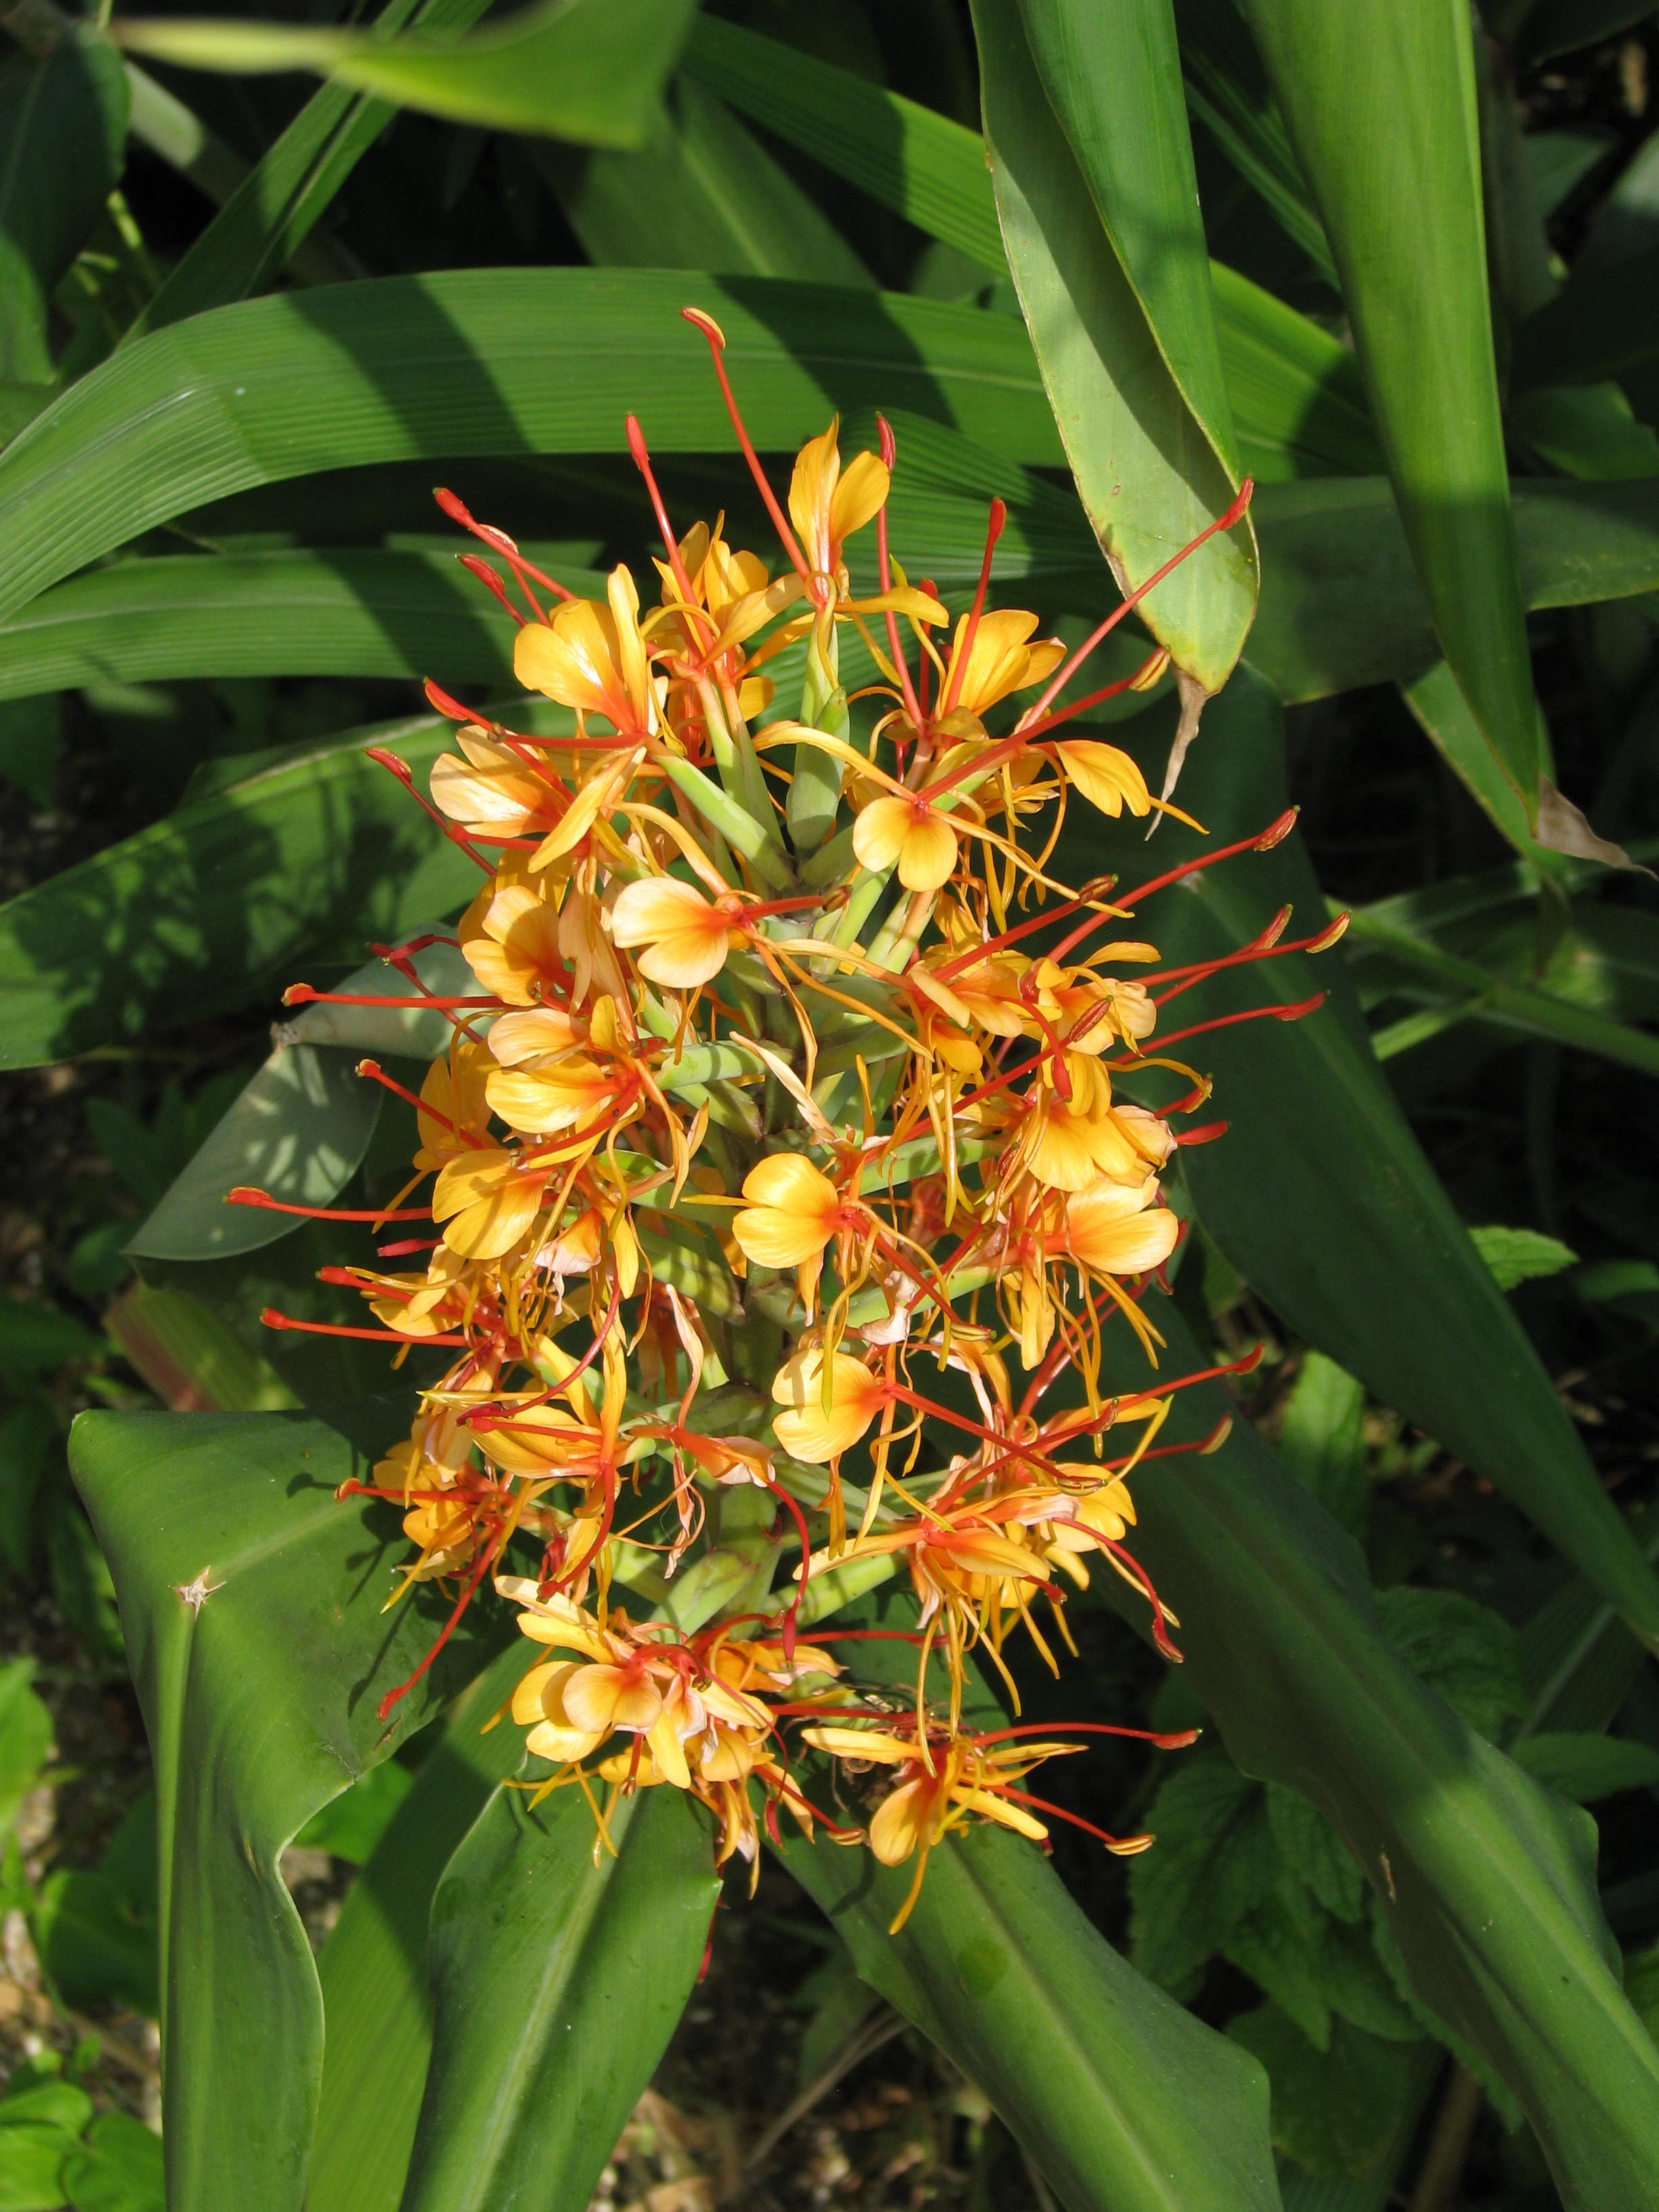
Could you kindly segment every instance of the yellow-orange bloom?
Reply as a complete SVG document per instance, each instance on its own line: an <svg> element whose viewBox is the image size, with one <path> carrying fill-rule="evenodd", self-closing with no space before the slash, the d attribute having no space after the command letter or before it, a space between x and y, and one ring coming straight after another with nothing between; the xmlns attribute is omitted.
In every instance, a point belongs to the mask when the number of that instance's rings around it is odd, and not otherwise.
<svg viewBox="0 0 1659 2212"><path fill-rule="evenodd" d="M530 623L520 631L514 650L514 672L521 684L581 713L604 717L621 736L653 737L659 724L646 642L640 626L638 593L626 566L617 566L607 581L607 604L571 599L556 608L549 623Z"/></svg>
<svg viewBox="0 0 1659 2212"><path fill-rule="evenodd" d="M860 1441L891 1396L890 1388L855 1358L839 1352L833 1354L829 1367L829 1404L825 1404L825 1368L820 1348L797 1352L782 1366L770 1387L773 1401L787 1409L774 1417L773 1430L783 1449L797 1458L820 1465L839 1456Z"/></svg>
<svg viewBox="0 0 1659 2212"><path fill-rule="evenodd" d="M691 989L712 980L726 963L734 917L730 909L713 902L694 886L673 878L651 878L625 884L611 909L613 942L630 949L643 947L638 963L641 972L653 981L673 988Z"/></svg>
<svg viewBox="0 0 1659 2212"><path fill-rule="evenodd" d="M747 1258L757 1264L777 1267L798 1266L819 1257L840 1225L843 1201L832 1182L799 1153L786 1152L770 1154L749 1172L743 1185L743 1196L750 1202L733 1217L732 1232Z"/></svg>
<svg viewBox="0 0 1659 2212"><path fill-rule="evenodd" d="M860 453L842 470L837 441L839 417L833 417L828 430L800 448L793 471L788 503L791 520L810 568L819 576L837 577L844 541L875 518L888 497L890 477L886 467L875 453Z"/></svg>
<svg viewBox="0 0 1659 2212"><path fill-rule="evenodd" d="M946 816L918 799L888 794L867 802L860 811L854 826L853 841L855 855L865 867L881 873L896 865L900 882L913 893L939 890L949 879L957 866L958 836Z"/></svg>
<svg viewBox="0 0 1659 2212"><path fill-rule="evenodd" d="M1085 1267L1100 1274L1127 1275L1143 1273L1162 1266L1173 1251L1180 1233L1180 1221L1171 1211L1157 1206L1158 1185L1150 1178L1139 1187L1115 1182L1098 1182L1071 1194L1066 1201L1065 1237L1067 1251Z"/></svg>

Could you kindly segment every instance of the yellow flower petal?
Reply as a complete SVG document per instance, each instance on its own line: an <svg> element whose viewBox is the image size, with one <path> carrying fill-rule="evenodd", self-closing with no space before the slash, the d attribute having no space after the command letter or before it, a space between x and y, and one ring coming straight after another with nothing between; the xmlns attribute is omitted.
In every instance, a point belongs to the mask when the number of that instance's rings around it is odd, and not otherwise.
<svg viewBox="0 0 1659 2212"><path fill-rule="evenodd" d="M1127 803L1131 813L1140 817L1149 811L1152 802L1140 769L1130 756L1118 748L1093 740L1065 740L1055 744L1069 781L1095 807L1116 818Z"/></svg>
<svg viewBox="0 0 1659 2212"><path fill-rule="evenodd" d="M879 873L896 863L901 883L911 891L932 891L942 887L956 867L957 836L946 817L911 800L889 795L872 800L861 810L854 826L854 848L861 865Z"/></svg>
<svg viewBox="0 0 1659 2212"><path fill-rule="evenodd" d="M671 877L635 881L624 886L611 910L613 940L620 945L648 948L638 963L647 977L672 988L693 988L713 979L725 964L731 934L727 917L693 886Z"/></svg>

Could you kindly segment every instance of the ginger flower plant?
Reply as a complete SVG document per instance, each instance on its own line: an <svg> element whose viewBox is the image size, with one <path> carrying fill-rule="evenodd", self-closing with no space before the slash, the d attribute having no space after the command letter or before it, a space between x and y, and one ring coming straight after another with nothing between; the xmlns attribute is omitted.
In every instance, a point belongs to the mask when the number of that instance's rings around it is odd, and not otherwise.
<svg viewBox="0 0 1659 2212"><path fill-rule="evenodd" d="M1181 1240L1161 1180L1176 1150L1220 1133L1190 1121L1209 1091L1162 1011L1212 969L1166 969L1139 918L1152 895L1186 873L1275 843L1291 819L1131 889L1052 872L1067 809L1152 818L1161 806L1128 752L1078 731L1078 677L1132 598L1069 653L1029 611L988 605L998 502L972 604L958 617L898 569L886 538L895 443L844 458L835 422L802 448L781 501L747 437L711 320L692 309L781 553L734 548L714 521L672 521L637 422L628 432L663 540L649 580L617 567L600 602L578 599L447 493L440 501L486 549L466 563L516 619L518 678L564 712L559 735L526 735L430 693L459 728L431 775L428 810L479 868L479 890L453 933L476 988L441 998L421 977L428 938L387 950L406 988L387 1002L441 1010L452 1037L422 1085L411 1180L373 1227L397 1226L368 1261L326 1271L356 1288L391 1349L443 1354L410 1432L362 1486L397 1504L411 1550L393 1597L436 1582L449 1604L430 1659L486 1584L513 1607L534 1657L510 1703L537 1792L579 1788L593 1805L599 1850L617 1794L674 1788L708 1808L717 1861L749 1860L781 1820L915 1869L908 1914L933 1845L964 1822L994 1820L1042 1842L1060 1809L1026 1786L1036 1769L1110 1726L983 1731L963 1722L965 1679L982 1662L1018 1711L1005 1649L1019 1634L1057 1671L1068 1644L1064 1595L1103 1571L1123 1578L1168 1657L1175 1620L1133 1555L1133 1498L1176 1389L1138 1297ZM913 1669L903 1698L859 1682L855 1639L822 1623L887 1577L908 1580ZM1102 1390L1103 1331L1131 1330L1148 1358L1144 1389ZM854 589L846 546L873 532L875 591ZM1158 1072L1171 1097L1157 1109L1124 1096L1124 1079ZM849 696L840 662L851 634L876 676ZM1129 684L1145 689L1167 665L1156 651ZM1209 532L1239 522L1249 486ZM1121 1854L1151 1841L1095 1834ZM1275 950L1274 930L1231 960Z"/></svg>

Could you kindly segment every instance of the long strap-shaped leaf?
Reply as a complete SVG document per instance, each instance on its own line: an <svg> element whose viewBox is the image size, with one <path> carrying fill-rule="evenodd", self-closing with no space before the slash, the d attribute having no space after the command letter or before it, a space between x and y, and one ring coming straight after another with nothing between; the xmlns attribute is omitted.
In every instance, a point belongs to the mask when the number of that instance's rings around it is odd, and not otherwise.
<svg viewBox="0 0 1659 2212"><path fill-rule="evenodd" d="M435 1710L485 1656L471 1624L384 1724L376 1716L381 1697L413 1673L441 1626L442 1601L422 1595L384 1617L394 1564L383 1527L335 1498L339 1484L368 1464L337 1431L298 1415L93 1414L82 1417L72 1439L72 1466L112 1574L155 1764L161 1847L166 2139L171 2212L300 2212L320 2067L324 2012L308 1941L276 1868L281 1850L312 1815ZM479 1615L477 1630L501 1633L499 1618Z"/></svg>
<svg viewBox="0 0 1659 2212"><path fill-rule="evenodd" d="M1237 485L1231 418L1224 388L1169 0L1145 0L1113 12L1109 55L1103 17L1051 9L1047 0L975 0L987 141L1008 259L1079 491L1101 544L1126 591L1146 583L1229 507ZM1257 583L1254 542L1248 524L1210 539L1140 605L1140 614L1199 701L1218 689L1236 662L1254 612Z"/></svg>
<svg viewBox="0 0 1659 2212"><path fill-rule="evenodd" d="M707 1818L677 1790L659 1787L618 1805L610 1820L611 1852L596 1847L593 1815L580 1791L569 1789L532 1811L522 1794L507 1789L495 1798L452 1860L434 1902L430 1948L437 2009L432 2057L401 2212L489 2212L519 2203L558 2212L584 2204L673 2030L702 1961L719 1887Z"/></svg>
<svg viewBox="0 0 1659 2212"><path fill-rule="evenodd" d="M450 553L341 550L173 556L116 562L58 585L0 627L0 699L101 683L279 673L441 678L446 685L483 683L510 687L514 626ZM581 595L603 596L603 579L566 568L559 580Z"/></svg>
<svg viewBox="0 0 1659 2212"><path fill-rule="evenodd" d="M861 1976L934 2039L991 2100L1073 2212L1204 2212L1207 2207L1278 2208L1260 2073L1106 1945L1041 1856L1003 1830L982 1829L947 1839L931 1854L914 1909L896 1938L888 1934L918 1872L915 1863L888 1870L867 1857L789 1838L779 1856L840 1929ZM861 1634L836 1650L854 1676L902 1700L915 1694L915 1653L909 1644ZM914 1631L919 1613L911 1593L890 1587L858 1600L847 1614L848 1627ZM1007 1717L972 1662L963 1686L963 1723L975 1729L1002 1729ZM930 1693L944 1700L950 1687L935 1657Z"/></svg>
<svg viewBox="0 0 1659 2212"><path fill-rule="evenodd" d="M430 2054L434 2009L428 1952L432 1902L445 1869L500 1783L523 1761L523 1735L509 1723L488 1726L526 1668L524 1641L517 1638L458 1698L422 1761L412 1788L348 1895L319 1962L326 2029L316 2135L307 2178L307 2212L395 2212L406 2173Z"/></svg>
<svg viewBox="0 0 1659 2212"><path fill-rule="evenodd" d="M1549 1796L1444 1708L1389 1647L1376 1625L1359 1551L1243 1424L1214 1455L1168 1458L1139 1483L1136 1552L1182 1623L1182 1640L1192 1682L1246 1772L1291 1787L1328 1813L1377 1892L1420 1997L1502 2075L1527 2112L1571 2212L1608 2212L1659 2196L1659 2052L1620 1989L1617 1952L1601 1915L1594 1885L1594 1824ZM1194 1367L1201 1356L1171 1302L1154 1294L1146 1308L1167 1341L1172 1374ZM1172 1433L1196 1440L1226 1407L1223 1395L1208 1385L1177 1398Z"/></svg>
<svg viewBox="0 0 1659 2212"><path fill-rule="evenodd" d="M1008 269L981 134L820 59L733 24L703 17L687 47L684 70L908 220L1000 276ZM1363 385L1351 354L1330 334L1231 269L1211 264L1220 352L1241 466L1260 480L1378 467L1381 458L1366 415Z"/></svg>
<svg viewBox="0 0 1659 2212"><path fill-rule="evenodd" d="M1407 536L1444 653L1494 753L1533 819L1538 802L1538 738L1512 526L1486 286L1469 12L1462 0L1363 0L1336 9L1320 0L1246 0L1246 9L1332 249Z"/></svg>
<svg viewBox="0 0 1659 2212"><path fill-rule="evenodd" d="M510 20L461 39L414 32L391 39L355 29L204 19L126 20L121 35L133 47L184 66L246 73L305 69L404 106L487 127L538 132L601 146L637 146L648 131L655 102L691 19L693 0L544 0Z"/></svg>
<svg viewBox="0 0 1659 2212"><path fill-rule="evenodd" d="M897 1939L885 1932L906 1895L913 1869L883 1869L863 1856L791 1842L781 1855L789 1870L833 1920L863 1977L929 2035L994 2104L1072 2212L1277 2212L1279 2202L1267 2136L1266 2084L1256 2064L1138 1973L1101 1937L1032 1846L991 1829L945 1843L932 1854L918 1905Z"/></svg>
<svg viewBox="0 0 1659 2212"><path fill-rule="evenodd" d="M478 882L477 871L453 845L437 838L390 775L365 757L364 745L376 737L423 775L447 740L449 725L428 715L311 749L274 767L258 768L0 908L0 1066L46 1062L188 1014L200 1016L245 1000L251 987L295 981L292 963L305 951L353 964L368 943L392 940L431 915L456 911Z"/></svg>
<svg viewBox="0 0 1659 2212"><path fill-rule="evenodd" d="M1659 1583L1600 1486L1547 1374L1453 1211L1376 1066L1339 956L1295 957L1206 985L1204 1011L1222 1012L1331 993L1322 1012L1293 1024L1250 1020L1194 1041L1195 1065L1212 1076L1230 1126L1224 1143L1186 1154L1188 1178L1205 1224L1237 1267L1296 1328L1511 1498L1648 1643L1659 1648ZM1182 963L1224 955L1258 933L1281 906L1293 906L1299 928L1317 929L1326 909L1304 851L1294 835L1268 855L1250 855L1203 872L1153 910L1164 957ZM1280 710L1265 686L1242 674L1214 708L1226 740L1205 750L1188 800L1214 836L1243 837L1285 805ZM1197 854L1198 842L1182 830L1170 839L1170 864Z"/></svg>
<svg viewBox="0 0 1659 2212"><path fill-rule="evenodd" d="M128 331L123 343L204 310L248 296L283 271L363 156L371 149L398 111L393 103L369 97L343 85L328 85L315 94L261 158L205 231L195 240ZM465 30L482 14L489 0L390 0L374 25L377 36L390 33L414 19L428 30Z"/></svg>
<svg viewBox="0 0 1659 2212"><path fill-rule="evenodd" d="M1050 465L1063 457L1024 331L1012 318L911 297L688 273L563 269L440 271L254 300L193 318L125 349L64 394L0 454L0 615L149 526L237 490L332 467L428 455L622 451L629 407L659 451L731 451L735 444L701 339L678 318L683 305L698 303L720 320L729 341L726 359L757 445L777 451L821 430L832 408L896 404L950 422L1014 459Z"/></svg>

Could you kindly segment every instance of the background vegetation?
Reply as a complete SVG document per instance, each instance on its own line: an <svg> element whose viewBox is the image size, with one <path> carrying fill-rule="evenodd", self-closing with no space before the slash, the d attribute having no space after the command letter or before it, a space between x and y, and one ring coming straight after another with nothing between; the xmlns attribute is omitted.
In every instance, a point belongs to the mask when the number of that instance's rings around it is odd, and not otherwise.
<svg viewBox="0 0 1659 2212"><path fill-rule="evenodd" d="M229 1181L377 1200L410 1133L395 1102L378 1113L318 1027L271 1020L291 979L326 986L465 892L453 855L362 753L371 731L428 763L442 742L417 680L473 701L507 689L512 629L455 565L442 481L574 580L647 555L649 517L620 434L635 408L684 513L733 496L729 441L673 310L694 299L721 316L767 450L879 404L900 429L895 544L954 606L992 494L1009 502L998 588L1078 635L1112 589L1091 519L1133 575L1145 550L1110 509L1114 408L1170 435L1124 487L1160 526L1256 476L1261 601L1202 582L1176 657L1212 676L1242 666L1205 714L1182 802L1224 837L1300 805L1298 836L1176 926L1197 949L1258 927L1282 901L1353 908L1334 1012L1316 1030L1258 1024L1213 1040L1226 1143L1188 1157L1194 1227L1174 1286L1194 1352L1267 1347L1229 1448L1147 1503L1147 1556L1189 1634L1173 1675L1109 1607L1082 1613L1083 1672L1024 1684L1036 1716L1204 1723L1203 1748L1160 1775L1138 1751L1078 1763L1073 1809L1158 1834L1127 1871L1079 1843L1054 1863L1088 1922L1207 2029L1254 2054L1286 2206L1626 2209L1659 2193L1659 951L1650 880L1617 863L1659 854L1659 139L1647 12L1614 0L1385 9L580 0L436 49L386 43L404 22L454 37L477 0L401 0L360 38L324 9L231 27L185 13L125 56L47 0L0 11L0 2207L133 2212L161 2201L156 1796L167 1864L211 1866L212 1838L171 1761L201 1747L222 1681L162 1695L171 1582L241 1540L207 1485L176 1561L165 1483L138 1455L84 1473L115 1571L70 1483L68 1428L87 1407L270 1413L384 1392L368 1349L270 1337L271 1297L325 1319L321 1231L274 1237L217 1200ZM945 1936L921 1917L896 1967L849 1929L798 1852L719 1915L709 1972L599 2185L600 2203L1036 2206L1272 2203L1217 2163L1171 2196L1140 2155L1213 2094L1194 2045L988 1873L979 1938L1024 1961L1012 1980L940 1976ZM325 1804L215 1738L216 1783L282 1868L321 1960L328 2040L310 2209L396 2205L429 2038L422 1970L398 1969L387 1900L427 1897L493 1775L479 1768L471 1706ZM261 2151L258 2194L210 2109L175 2118L177 2210L298 2204L303 2145ZM319 1729L338 1657L282 1645L274 1583L235 1656L258 1692ZM175 2034L200 2054L246 1993L174 1899ZM1051 2158L1060 2124L995 2055L1021 2043L1055 2067L1075 2030L1088 2046L1066 2087L1096 2168ZM1171 683L1114 729L1150 764L1176 726ZM251 2124L267 2088L252 2055L234 2086Z"/></svg>

